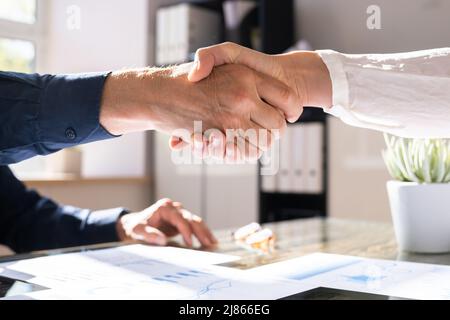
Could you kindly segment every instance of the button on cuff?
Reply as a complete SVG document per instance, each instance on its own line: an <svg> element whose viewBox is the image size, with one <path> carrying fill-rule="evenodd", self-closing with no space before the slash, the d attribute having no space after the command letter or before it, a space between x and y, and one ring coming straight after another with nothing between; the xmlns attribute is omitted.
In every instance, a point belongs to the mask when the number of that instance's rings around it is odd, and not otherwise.
<svg viewBox="0 0 450 320"><path fill-rule="evenodd" d="M72 128L70 127L65 130L65 135L67 139L72 140L76 139L77 135L75 130Z"/></svg>

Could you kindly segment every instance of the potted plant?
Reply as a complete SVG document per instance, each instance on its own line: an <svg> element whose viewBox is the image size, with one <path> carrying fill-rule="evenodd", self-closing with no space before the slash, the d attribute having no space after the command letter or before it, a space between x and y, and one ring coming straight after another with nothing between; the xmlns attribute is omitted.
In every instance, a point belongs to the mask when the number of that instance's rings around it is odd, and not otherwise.
<svg viewBox="0 0 450 320"><path fill-rule="evenodd" d="M396 181L387 181L387 188L395 232L398 244L401 250L422 253L437 253L450 252L450 141L441 139L424 140L420 139L408 139L385 135L387 148L383 152L383 157L390 174Z"/></svg>

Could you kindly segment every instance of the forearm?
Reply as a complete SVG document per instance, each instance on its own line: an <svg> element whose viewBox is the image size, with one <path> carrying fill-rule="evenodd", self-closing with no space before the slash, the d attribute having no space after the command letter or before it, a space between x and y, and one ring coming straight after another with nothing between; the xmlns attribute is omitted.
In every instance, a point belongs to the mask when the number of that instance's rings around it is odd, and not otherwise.
<svg viewBox="0 0 450 320"><path fill-rule="evenodd" d="M197 85L191 83L186 79L190 64L185 64L176 67L158 68L146 68L113 72L106 81L101 102L100 123L110 132L117 135L146 130L156 130L170 134L175 130L182 129L193 131L193 121L202 120L205 127L211 126L212 112L211 107L215 101L211 97L215 92L216 88L212 87L205 88L205 84Z"/></svg>
<svg viewBox="0 0 450 320"><path fill-rule="evenodd" d="M50 199L43 197L33 190L27 189L25 185L15 177L9 168L5 166L0 166L0 243L10 247L17 252L22 252L81 245L118 240L116 224L121 215L128 212L122 208L118 208L92 212L91 210L59 205Z"/></svg>
<svg viewBox="0 0 450 320"><path fill-rule="evenodd" d="M103 85L108 73L68 75L46 75L0 72L0 165L11 164L38 155L45 155L65 148L84 143L114 137L99 124L100 102L103 90Z"/></svg>
<svg viewBox="0 0 450 320"><path fill-rule="evenodd" d="M428 138L450 138L450 48L444 48L414 52L390 54L375 54L353 55L342 54L332 51L318 51L330 71L333 91L333 107L328 111L350 125L373 129L407 137Z"/></svg>
<svg viewBox="0 0 450 320"><path fill-rule="evenodd" d="M138 131L150 130L155 129L155 110L160 100L159 95L161 91L161 75L164 69L154 68L143 68L134 70L118 71L110 74L105 83L103 91L100 109L100 122L104 128L113 134L118 135Z"/></svg>
<svg viewBox="0 0 450 320"><path fill-rule="evenodd" d="M67 206L61 206L48 199L42 198L35 205L17 214L5 233L3 242L10 247L16 252L26 252L94 244L101 243L119 241L120 239L117 233L117 222L121 214L127 212L123 209L119 208L93 212L87 209L83 209Z"/></svg>
<svg viewBox="0 0 450 320"><path fill-rule="evenodd" d="M0 72L0 103L2 107L0 114L0 166L18 162L37 155L46 155L68 147L113 137L130 132L159 129L170 119L170 113L177 110L170 105L176 95L187 99L188 94L175 89L172 76L173 68L143 68L134 70L127 70L108 73L64 75L46 75ZM194 101L184 101L195 106Z"/></svg>

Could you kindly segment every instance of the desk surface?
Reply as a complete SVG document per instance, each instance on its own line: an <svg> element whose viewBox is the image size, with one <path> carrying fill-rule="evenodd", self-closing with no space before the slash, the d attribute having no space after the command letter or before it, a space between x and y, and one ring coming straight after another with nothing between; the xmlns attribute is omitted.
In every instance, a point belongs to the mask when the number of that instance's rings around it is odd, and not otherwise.
<svg viewBox="0 0 450 320"><path fill-rule="evenodd" d="M276 250L272 254L264 255L251 252L241 247L232 240L231 234L232 230L219 230L215 232L220 244L212 251L242 256L240 260L227 264L229 266L244 269L301 256L311 253L320 252L359 256L373 258L388 259L450 265L450 254L432 255L424 255L408 253L398 251L392 226L389 224L326 218L296 220L266 224L265 226L273 230L277 239L275 244ZM6 261L60 253L103 248L120 245L119 243L105 244L74 248L36 252L31 254L11 256L2 258L0 262Z"/></svg>
<svg viewBox="0 0 450 320"><path fill-rule="evenodd" d="M216 233L222 243L216 251L220 252L242 256L241 260L234 262L229 266L245 269L256 266L293 258L316 252L322 252L373 258L418 262L450 265L450 254L431 255L415 254L398 251L392 224L327 218L315 218L313 219L297 220L274 223L270 223L265 225L273 230L277 238L275 253L268 255L260 255L248 252L231 241L230 230L223 230Z"/></svg>

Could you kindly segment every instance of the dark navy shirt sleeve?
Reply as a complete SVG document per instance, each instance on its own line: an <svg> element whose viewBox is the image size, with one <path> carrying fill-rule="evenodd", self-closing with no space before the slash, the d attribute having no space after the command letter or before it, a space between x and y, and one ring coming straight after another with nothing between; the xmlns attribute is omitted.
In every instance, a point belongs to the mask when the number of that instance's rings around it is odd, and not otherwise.
<svg viewBox="0 0 450 320"><path fill-rule="evenodd" d="M118 208L93 212L89 210L66 206L61 206L49 199L41 196L36 192L25 187L23 183L18 180L7 166L0 166L0 244L7 245L17 253L38 250L59 248L115 241L119 241L116 229L116 222L119 217L129 212L122 208Z"/></svg>
<svg viewBox="0 0 450 320"><path fill-rule="evenodd" d="M115 137L106 131L101 125L99 121L101 99L104 83L108 73L99 73L64 75L50 75L28 74L9 72L0 72L0 165L12 164L37 155L44 155L55 152L61 149L89 142Z"/></svg>

